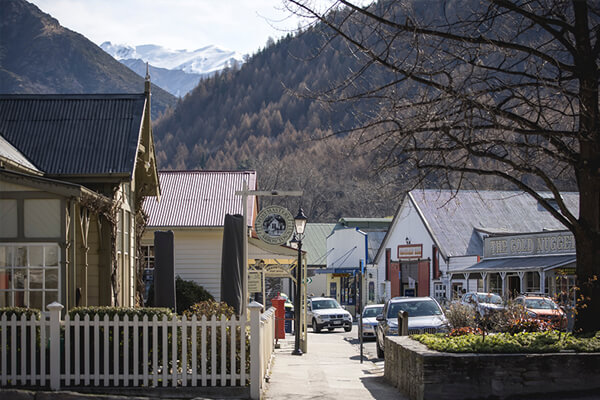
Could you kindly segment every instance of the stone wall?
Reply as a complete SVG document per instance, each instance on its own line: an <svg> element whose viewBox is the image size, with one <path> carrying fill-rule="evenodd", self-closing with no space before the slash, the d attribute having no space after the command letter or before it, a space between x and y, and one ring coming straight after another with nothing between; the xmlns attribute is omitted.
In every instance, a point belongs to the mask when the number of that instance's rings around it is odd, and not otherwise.
<svg viewBox="0 0 600 400"><path fill-rule="evenodd" d="M385 379L413 400L442 399L467 399L504 398L517 395L552 393L564 393L572 390L583 391L600 390L600 353L509 354L465 354L443 353L427 349L426 346L407 337L387 337L385 343Z"/></svg>

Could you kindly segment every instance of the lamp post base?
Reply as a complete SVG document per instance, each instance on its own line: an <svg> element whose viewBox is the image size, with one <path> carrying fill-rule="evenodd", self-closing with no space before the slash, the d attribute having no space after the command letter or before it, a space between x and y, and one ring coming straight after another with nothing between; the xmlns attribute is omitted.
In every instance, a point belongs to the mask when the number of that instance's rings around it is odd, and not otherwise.
<svg viewBox="0 0 600 400"><path fill-rule="evenodd" d="M303 354L302 350L298 349L295 349L292 353L292 355L300 356L304 355Z"/></svg>

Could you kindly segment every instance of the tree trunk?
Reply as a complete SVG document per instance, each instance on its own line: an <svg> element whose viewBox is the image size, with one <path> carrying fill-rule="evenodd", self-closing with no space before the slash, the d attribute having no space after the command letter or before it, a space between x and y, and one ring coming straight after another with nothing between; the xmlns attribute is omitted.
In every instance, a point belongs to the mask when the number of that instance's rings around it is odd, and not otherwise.
<svg viewBox="0 0 600 400"><path fill-rule="evenodd" d="M575 229L574 235L576 240L577 258L577 311L575 325L575 331L588 332L600 331L600 209L600 179L593 173L580 180L580 214L579 219L580 223Z"/></svg>

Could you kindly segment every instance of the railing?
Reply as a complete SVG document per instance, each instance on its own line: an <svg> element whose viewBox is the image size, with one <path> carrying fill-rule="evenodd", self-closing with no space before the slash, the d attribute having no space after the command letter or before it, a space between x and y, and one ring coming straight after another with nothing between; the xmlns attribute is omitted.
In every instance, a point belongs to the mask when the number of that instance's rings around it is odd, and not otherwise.
<svg viewBox="0 0 600 400"><path fill-rule="evenodd" d="M217 320L214 315L209 321L203 316L199 321L194 315L190 320L183 316L169 320L135 316L130 321L129 316L100 319L97 315L90 319L90 315L60 318L62 305L55 303L49 304L50 316L38 321L34 315L29 320L24 314L19 320L14 314L9 320L4 313L0 318L0 382L3 387L9 386L50 387L53 391L65 387L90 386L114 387L243 386L250 384L251 398L259 398L263 380L273 351L274 335L274 308L261 315L261 304L249 304L250 316L249 322L245 317Z"/></svg>

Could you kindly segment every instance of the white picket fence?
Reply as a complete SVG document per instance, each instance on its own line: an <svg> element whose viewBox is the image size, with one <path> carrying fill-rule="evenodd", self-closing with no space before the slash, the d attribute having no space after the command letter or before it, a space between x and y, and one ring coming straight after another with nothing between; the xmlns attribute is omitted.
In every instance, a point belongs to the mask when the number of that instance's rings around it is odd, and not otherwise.
<svg viewBox="0 0 600 400"><path fill-rule="evenodd" d="M62 305L55 303L49 304L50 318L28 319L24 314L19 320L14 314L9 320L4 313L0 318L0 382L2 387L10 386L49 387L53 390L67 387L88 386L117 387L236 386L250 386L251 398L259 398L262 385L274 348L274 308L261 315L261 305L254 302L249 305L250 317L217 320L214 316L209 321L205 317L188 319L184 316L170 320L165 317L160 320L155 316L149 321L146 315L141 320L135 315L131 321L127 316L101 319L97 315L91 319L88 314L81 320L79 316L60 318Z"/></svg>

